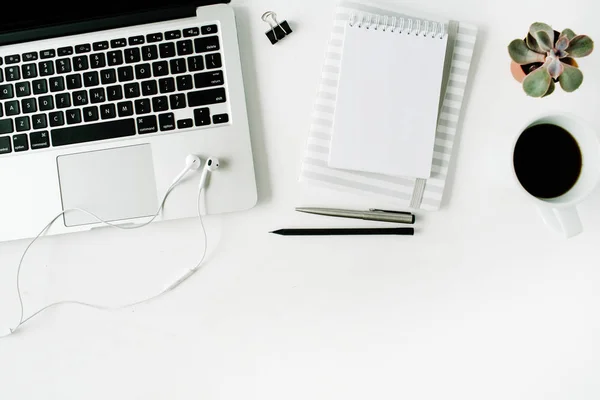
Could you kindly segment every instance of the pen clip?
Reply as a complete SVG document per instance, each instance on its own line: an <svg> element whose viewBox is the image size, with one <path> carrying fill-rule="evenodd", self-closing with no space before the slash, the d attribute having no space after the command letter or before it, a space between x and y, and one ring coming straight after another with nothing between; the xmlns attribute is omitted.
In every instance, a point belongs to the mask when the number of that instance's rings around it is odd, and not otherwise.
<svg viewBox="0 0 600 400"><path fill-rule="evenodd" d="M406 215L412 215L412 213L411 212L395 211L391 210L387 210L377 209L372 208L368 210L371 212L373 212L388 213Z"/></svg>

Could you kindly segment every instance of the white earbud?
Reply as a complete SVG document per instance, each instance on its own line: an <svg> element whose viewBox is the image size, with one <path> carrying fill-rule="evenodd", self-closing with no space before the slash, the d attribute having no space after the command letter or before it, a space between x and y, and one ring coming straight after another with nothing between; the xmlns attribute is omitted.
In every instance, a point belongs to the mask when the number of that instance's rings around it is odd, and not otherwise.
<svg viewBox="0 0 600 400"><path fill-rule="evenodd" d="M201 177L199 185L199 190L202 191L205 187L209 172L213 172L219 168L219 161L218 159L214 157L209 157L211 158L208 158L205 164Z"/></svg>
<svg viewBox="0 0 600 400"><path fill-rule="evenodd" d="M185 167L181 172L173 181L173 183L177 182L180 180L190 171L199 169L201 164L201 160L198 156L194 155L188 155L185 161L186 165Z"/></svg>

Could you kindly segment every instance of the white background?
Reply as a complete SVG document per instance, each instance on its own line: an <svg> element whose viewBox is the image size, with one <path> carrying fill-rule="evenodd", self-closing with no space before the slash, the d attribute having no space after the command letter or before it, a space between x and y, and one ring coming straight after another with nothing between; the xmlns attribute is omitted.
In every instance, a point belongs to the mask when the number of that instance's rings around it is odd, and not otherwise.
<svg viewBox="0 0 600 400"><path fill-rule="evenodd" d="M600 397L600 245L600 193L596 193L579 208L586 232L568 241L547 230L530 204L511 183L509 146L522 125L545 112L570 111L600 127L600 50L580 63L585 76L583 87L573 95L558 91L548 99L528 99L510 75L506 46L515 37L523 37L532 21L546 21L559 30L567 27L600 40L599 6L593 0L545 1L415 0L397 4L479 24L480 30L463 122L443 210L435 213L419 213L416 237L284 238L267 234L272 229L295 226L353 226L370 224L296 214L292 209L317 196L296 182L335 4L329 0L234 1L237 13L260 196L259 206L248 212L207 218L210 254L202 270L179 290L149 304L117 312L103 312L67 306L49 311L0 342L0 398L5 399L413 399L596 399ZM26 314L54 300L72 299L117 305L153 294L200 259L202 238L197 219L157 224L133 233L108 230L43 239L25 262L23 276ZM0 326L10 326L19 316L14 284L16 267L26 242L0 244ZM274 47L268 42L260 15L271 8L291 23L295 33Z"/></svg>

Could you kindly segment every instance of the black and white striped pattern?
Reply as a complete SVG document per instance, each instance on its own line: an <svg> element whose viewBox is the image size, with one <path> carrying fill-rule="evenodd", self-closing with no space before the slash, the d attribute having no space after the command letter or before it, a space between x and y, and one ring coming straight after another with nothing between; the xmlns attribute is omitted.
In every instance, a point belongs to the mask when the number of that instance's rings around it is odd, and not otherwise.
<svg viewBox="0 0 600 400"><path fill-rule="evenodd" d="M426 210L437 210L441 205L451 154L460 114L478 28L472 25L460 23L454 37L454 45L449 78L440 111L435 143L431 178L427 180L389 176L336 169L328 167L328 158L333 125L338 85L340 73L345 26L353 13L363 13L351 8L340 6L336 10L332 35L328 47L322 73L322 78L314 109L307 145L300 176L300 180L379 197L396 203L398 207L420 208Z"/></svg>

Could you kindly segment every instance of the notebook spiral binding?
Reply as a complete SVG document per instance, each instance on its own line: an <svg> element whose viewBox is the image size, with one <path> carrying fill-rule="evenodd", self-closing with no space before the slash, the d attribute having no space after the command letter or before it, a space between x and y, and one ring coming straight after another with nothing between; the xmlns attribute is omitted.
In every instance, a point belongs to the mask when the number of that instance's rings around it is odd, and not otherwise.
<svg viewBox="0 0 600 400"><path fill-rule="evenodd" d="M442 23L432 21L408 18L365 14L359 15L351 14L349 18L348 25L354 28L379 30L387 32L419 36L444 39L448 33L446 25Z"/></svg>

